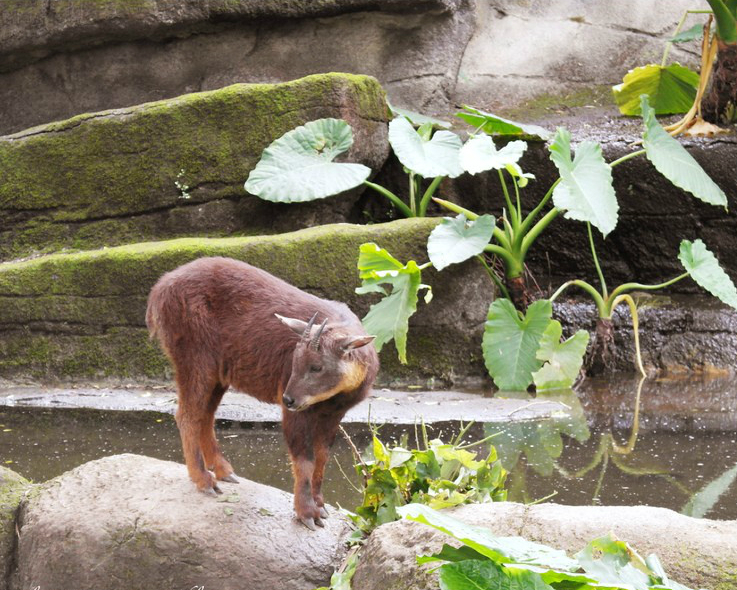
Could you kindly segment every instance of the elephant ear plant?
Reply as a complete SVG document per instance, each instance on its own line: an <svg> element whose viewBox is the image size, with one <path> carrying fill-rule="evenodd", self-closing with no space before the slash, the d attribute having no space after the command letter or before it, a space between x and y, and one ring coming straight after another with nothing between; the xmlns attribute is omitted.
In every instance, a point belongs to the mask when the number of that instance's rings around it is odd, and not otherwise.
<svg viewBox="0 0 737 590"><path fill-rule="evenodd" d="M638 367L644 373L639 353L638 314L631 292L664 288L689 276L728 305L737 308L737 291L729 278L700 240L682 242L679 258L686 272L661 284L651 285L629 282L608 290L592 237L595 229L605 237L616 228L619 208L612 182L612 168L636 157L645 155L659 172L680 188L706 203L727 208L727 197L683 147L658 124L647 97L643 95L641 105L644 127L643 148L609 163L603 158L601 146L591 141L581 142L572 157L570 132L559 128L549 146L550 156L560 175L533 210L525 214L520 204L519 192L533 176L522 172L517 162L527 145L516 140L497 150L491 137L481 133L474 134L461 151L461 164L472 174L495 168L500 178L505 206L500 217L480 215L446 201L436 200L459 216L445 219L432 232L428 241L429 263L411 266L419 272L432 264L438 270L477 256L504 296L491 304L485 326L482 349L487 369L498 387L503 389L524 390L534 383L538 390L564 388L573 385L588 344L588 334L580 331L563 342L561 325L552 318L552 303L569 287L576 286L594 298L599 317L590 355L590 366L610 368L613 342L612 315L619 304L626 303L632 312ZM549 298L528 305L528 296L521 294L521 279L526 254L541 232L561 213L567 218L585 223L594 263L600 283L600 289L581 279L567 281ZM483 255L497 257L504 269L504 277L500 280ZM358 259L362 279L372 279L365 260ZM406 309L412 308L413 293L405 289ZM376 334L377 326L373 321L367 329ZM542 214L550 199L554 206ZM506 184L511 183L514 193L514 200Z"/></svg>
<svg viewBox="0 0 737 590"><path fill-rule="evenodd" d="M409 196L407 203L389 189L368 180L372 170L360 164L334 162L335 158L347 152L353 144L352 130L346 121L335 119L322 119L310 122L284 134L265 149L260 160L250 174L244 188L250 193L266 200L285 203L310 201L335 195L365 185L387 198L404 217L424 216L430 200L445 177L455 178L464 172L458 160L462 142L456 134L442 128L446 124L442 121L400 109L398 115L389 125L389 142L408 176ZM429 180L428 185L423 187L423 180Z"/></svg>

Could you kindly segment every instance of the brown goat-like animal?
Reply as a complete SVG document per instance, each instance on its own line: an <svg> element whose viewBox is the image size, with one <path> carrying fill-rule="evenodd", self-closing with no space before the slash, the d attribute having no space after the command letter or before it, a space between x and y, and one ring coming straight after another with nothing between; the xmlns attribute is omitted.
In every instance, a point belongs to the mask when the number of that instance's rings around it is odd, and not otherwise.
<svg viewBox="0 0 737 590"><path fill-rule="evenodd" d="M293 466L295 507L298 518L312 530L326 515L321 487L329 452L344 414L367 396L380 366L376 351L359 320L345 304L325 300L304 292L256 267L228 258L200 258L163 275L149 294L146 322L152 337L156 337L174 366L179 401L176 416L189 475L201 491L212 494L221 493L215 480L238 481L220 449L214 434L214 414L226 390L231 386L265 402L281 404L283 429Z"/></svg>

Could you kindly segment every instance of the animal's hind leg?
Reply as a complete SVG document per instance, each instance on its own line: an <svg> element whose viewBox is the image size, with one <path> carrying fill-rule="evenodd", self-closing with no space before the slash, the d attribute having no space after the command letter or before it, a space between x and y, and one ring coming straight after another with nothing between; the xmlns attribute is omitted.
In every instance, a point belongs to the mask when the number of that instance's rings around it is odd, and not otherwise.
<svg viewBox="0 0 737 590"><path fill-rule="evenodd" d="M214 427L216 410L227 388L219 384L213 388L206 410L206 419L202 424L202 429L200 435L200 444L204 457L205 463L208 468L213 470L217 479L234 483L238 483L238 480L234 473L231 465L224 456L216 439Z"/></svg>

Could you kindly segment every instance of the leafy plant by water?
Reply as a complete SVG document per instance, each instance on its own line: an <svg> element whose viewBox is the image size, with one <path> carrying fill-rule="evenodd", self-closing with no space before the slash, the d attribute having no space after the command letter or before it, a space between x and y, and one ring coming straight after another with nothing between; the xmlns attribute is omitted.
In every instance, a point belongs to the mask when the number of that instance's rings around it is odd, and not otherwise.
<svg viewBox="0 0 737 590"><path fill-rule="evenodd" d="M439 553L428 556L417 556L420 564L436 562L444 563L438 568L440 585L443 590L497 590L501 588L520 590L593 590L599 588L611 590L647 590L651 589L690 590L686 587L669 579L657 557L653 554L644 559L631 547L611 534L593 540L581 551L572 558L563 551L519 537L501 537L484 528L469 525L425 506L413 504L398 510L404 518L427 525L450 536L463 545L458 548L445 544Z"/></svg>

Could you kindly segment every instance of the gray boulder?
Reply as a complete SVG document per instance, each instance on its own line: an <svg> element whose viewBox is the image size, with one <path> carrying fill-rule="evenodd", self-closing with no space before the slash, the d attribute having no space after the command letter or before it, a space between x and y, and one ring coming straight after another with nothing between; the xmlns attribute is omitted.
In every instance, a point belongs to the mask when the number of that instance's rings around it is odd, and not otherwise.
<svg viewBox="0 0 737 590"><path fill-rule="evenodd" d="M448 513L469 524L487 527L496 534L507 536L517 535L564 550L570 555L577 553L591 540L612 531L619 538L627 542L642 555L657 554L670 578L693 588L707 588L711 590L733 590L737 582L737 521L717 521L687 517L666 509L643 506L621 507L567 506L552 504L527 506L511 502L461 506ZM435 590L438 586L437 575L429 572L437 563L418 566L414 557L438 551L444 542L451 542L451 538L423 525L407 521L400 521L382 526L372 534L365 548L353 581L353 590L369 590L395 588L406 590Z"/></svg>
<svg viewBox="0 0 737 590"><path fill-rule="evenodd" d="M24 493L29 489L30 483L20 475L7 468L0 466L0 590L6 590L8 577L10 573L16 542L16 531L15 527L18 508Z"/></svg>
<svg viewBox="0 0 737 590"><path fill-rule="evenodd" d="M15 589L38 587L47 590L124 588L219 589L310 589L327 584L335 567L340 564L345 552L343 542L348 525L333 511L324 528L311 532L294 518L291 494L245 480L238 484L222 483L224 494L217 499L200 494L189 480L184 465L128 454L91 461L44 484L22 504L19 526L20 534L16 558L17 570L11 586Z"/></svg>

